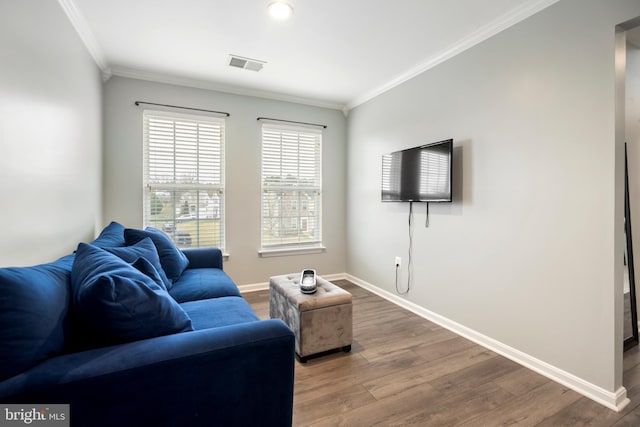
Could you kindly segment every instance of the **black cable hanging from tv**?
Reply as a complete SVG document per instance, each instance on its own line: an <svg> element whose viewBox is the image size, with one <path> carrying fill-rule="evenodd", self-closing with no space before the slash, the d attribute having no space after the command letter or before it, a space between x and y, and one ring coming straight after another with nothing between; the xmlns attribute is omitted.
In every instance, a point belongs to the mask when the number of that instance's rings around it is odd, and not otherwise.
<svg viewBox="0 0 640 427"><path fill-rule="evenodd" d="M283 119L279 119L264 117L257 117L256 121L266 120L270 121L283 122L297 124L311 126L321 127L326 130L327 126L328 125L304 122L288 120Z"/></svg>
<svg viewBox="0 0 640 427"><path fill-rule="evenodd" d="M190 110L197 111L212 113L223 115L230 118L230 113L226 112L212 110L190 107L180 106L168 104L155 103L143 101L136 101L133 103L137 106L140 106L140 104L150 105L157 106L173 108Z"/></svg>
<svg viewBox="0 0 640 427"><path fill-rule="evenodd" d="M425 228L428 228L429 226L429 202L426 202L426 213L425 224Z"/></svg>
<svg viewBox="0 0 640 427"><path fill-rule="evenodd" d="M413 210L412 208L413 202L410 202L410 209L408 221L408 225L409 231L408 229L409 245L408 252L407 275L407 289L406 294L408 294L410 290L411 286L412 259L413 237L412 232L413 214Z"/></svg>
<svg viewBox="0 0 640 427"><path fill-rule="evenodd" d="M396 267L396 277L395 284L396 292L400 295L406 295L409 293L411 284L411 275L412 253L412 231L413 203L411 200L409 203L410 208L409 211L408 223L409 245L408 252L407 275L407 287L406 291L402 292L399 290L398 283L398 267Z"/></svg>

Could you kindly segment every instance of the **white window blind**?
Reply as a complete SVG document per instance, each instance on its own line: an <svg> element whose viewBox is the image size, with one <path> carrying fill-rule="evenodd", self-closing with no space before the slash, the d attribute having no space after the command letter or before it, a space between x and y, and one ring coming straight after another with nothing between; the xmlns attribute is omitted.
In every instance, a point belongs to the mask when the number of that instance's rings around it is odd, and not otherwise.
<svg viewBox="0 0 640 427"><path fill-rule="evenodd" d="M264 124L262 128L262 239L262 250L275 249L288 249L322 247L322 200L321 157L322 134L319 130L280 125Z"/></svg>
<svg viewBox="0 0 640 427"><path fill-rule="evenodd" d="M158 228L171 237L178 247L224 247L225 238L224 199L224 136L225 120L217 118L151 111L143 111L144 169L144 225Z"/></svg>

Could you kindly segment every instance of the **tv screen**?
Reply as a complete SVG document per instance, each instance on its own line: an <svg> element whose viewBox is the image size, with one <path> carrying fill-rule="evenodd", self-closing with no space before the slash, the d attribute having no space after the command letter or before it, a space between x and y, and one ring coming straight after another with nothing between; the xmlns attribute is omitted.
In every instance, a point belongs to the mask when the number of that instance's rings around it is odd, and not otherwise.
<svg viewBox="0 0 640 427"><path fill-rule="evenodd" d="M382 201L452 202L452 160L453 140L449 139L435 143L398 151L383 155L382 160L382 188L381 195Z"/></svg>

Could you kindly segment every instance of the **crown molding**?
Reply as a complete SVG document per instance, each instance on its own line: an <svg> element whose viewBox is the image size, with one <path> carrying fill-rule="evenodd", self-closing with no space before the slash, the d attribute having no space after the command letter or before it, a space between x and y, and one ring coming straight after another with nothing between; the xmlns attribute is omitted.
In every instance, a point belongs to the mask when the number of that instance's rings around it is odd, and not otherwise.
<svg viewBox="0 0 640 427"><path fill-rule="evenodd" d="M560 0L539 0L525 4L520 7L484 26L475 32L455 43L388 82L351 100L345 104L249 88L159 73L119 67L109 67L103 52L87 22L73 0L57 0L100 70L105 83L113 75L156 82L217 91L227 93L295 103L324 108L339 110L347 117L350 110L386 92L419 75L535 14Z"/></svg>
<svg viewBox="0 0 640 427"><path fill-rule="evenodd" d="M181 77L160 73L139 70L121 67L110 67L111 74L117 76L154 82L195 88L209 90L238 95L249 96L279 101L282 101L306 105L343 111L344 104L337 103L273 92L212 82L203 80Z"/></svg>
<svg viewBox="0 0 640 427"><path fill-rule="evenodd" d="M100 46L97 41L86 20L75 4L73 0L58 0L58 2L72 24L90 54L102 72L103 80L107 81L111 73L108 64Z"/></svg>
<svg viewBox="0 0 640 427"><path fill-rule="evenodd" d="M502 16L474 32L467 37L461 39L447 48L410 69L387 83L382 85L377 88L367 92L347 103L346 109L349 110L358 106L388 91L438 65L510 27L524 20L559 1L560 0L540 0L527 3Z"/></svg>
<svg viewBox="0 0 640 427"><path fill-rule="evenodd" d="M240 95L256 97L338 110L345 111L345 105L341 103L331 102L273 92L240 87L187 78L180 77L158 73L118 67L113 68L109 66L102 50L87 22L73 0L57 0L100 70L104 82L108 81L113 75L156 82L204 89Z"/></svg>

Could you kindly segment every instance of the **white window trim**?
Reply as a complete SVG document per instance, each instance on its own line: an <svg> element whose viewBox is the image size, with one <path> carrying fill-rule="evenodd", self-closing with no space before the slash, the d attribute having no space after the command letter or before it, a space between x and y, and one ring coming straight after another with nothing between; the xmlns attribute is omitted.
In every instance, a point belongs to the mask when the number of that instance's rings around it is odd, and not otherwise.
<svg viewBox="0 0 640 427"><path fill-rule="evenodd" d="M223 250L226 244L226 202L225 204L226 188L225 148L226 128L226 122L224 118L203 114L188 114L159 110L151 110L145 109L142 115L143 123L143 223L146 226L151 224L147 223L146 206L146 199L148 196L148 191L154 188L180 188L209 189L217 191L221 200L221 204L219 213L221 222L220 237L219 247L223 252L226 257L230 256ZM165 184L151 183L148 175L149 171L149 167L148 142L146 134L146 125L144 122L147 116L165 118L168 120L185 120L206 123L217 123L221 128L220 165L220 184L183 184L174 182Z"/></svg>
<svg viewBox="0 0 640 427"><path fill-rule="evenodd" d="M265 258L270 257L287 256L300 255L322 253L326 251L326 246L314 246L312 247L293 247L278 249L262 249L258 251L259 256Z"/></svg>
<svg viewBox="0 0 640 427"><path fill-rule="evenodd" d="M323 132L314 127L294 125L286 125L267 122L260 126L261 160L261 200L260 229L261 236L260 240L261 248L257 251L261 257L283 256L325 252L326 248L323 245L322 220L322 147ZM318 208L317 221L313 221L317 224L318 241L312 242L276 243L269 245L264 245L264 196L265 192L264 179L264 133L265 129L277 132L292 132L310 135L318 135L319 139L318 153L316 158L318 170L317 177L319 185L310 188L318 193ZM282 187L281 190L286 190L290 187ZM302 213L302 209L297 209L297 212ZM302 187L293 187L299 190ZM272 187L273 191L278 188Z"/></svg>

